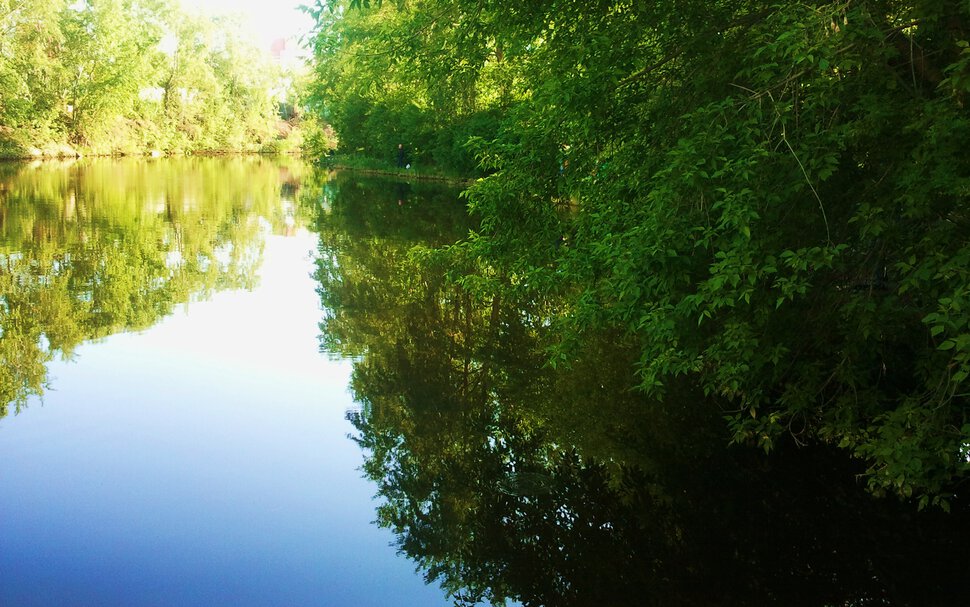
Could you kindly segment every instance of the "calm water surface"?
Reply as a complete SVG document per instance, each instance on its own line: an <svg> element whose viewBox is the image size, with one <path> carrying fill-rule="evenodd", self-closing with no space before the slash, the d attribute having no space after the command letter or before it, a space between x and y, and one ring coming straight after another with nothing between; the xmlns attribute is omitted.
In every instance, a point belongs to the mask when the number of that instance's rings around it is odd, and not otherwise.
<svg viewBox="0 0 970 607"><path fill-rule="evenodd" d="M530 606L966 606L970 512L965 496L955 496L950 514L866 493L861 465L830 444L783 445L770 454L730 443L722 411L703 407L693 385L670 383L662 400L646 400L634 388L640 347L629 334L588 330L563 349L554 327L571 313L551 282L544 293L491 288L495 282L520 283L542 259L516 259L513 251L496 251L512 265L498 268L448 245L466 236L471 222L453 190L308 169L297 162L238 159L105 162L0 166L0 605L464 605L508 599ZM570 353L555 366L546 363L555 350ZM549 247L570 244L551 233Z"/></svg>
<svg viewBox="0 0 970 607"><path fill-rule="evenodd" d="M448 605L440 588L426 585L412 563L396 554L391 533L375 526L374 486L360 477L361 450L347 435L354 431L345 414L356 406L349 392L350 361L320 353L318 325L324 315L313 274L319 237L307 228L299 191L307 169L298 163L245 158L224 160L100 161L0 166L0 277L3 287L0 393L8 410L0 427L0 605Z"/></svg>

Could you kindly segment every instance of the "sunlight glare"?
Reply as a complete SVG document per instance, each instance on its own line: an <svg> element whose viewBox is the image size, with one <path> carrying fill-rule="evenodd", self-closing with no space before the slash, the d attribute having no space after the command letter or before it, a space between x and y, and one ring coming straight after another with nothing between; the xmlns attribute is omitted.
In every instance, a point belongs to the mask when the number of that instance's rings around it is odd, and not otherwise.
<svg viewBox="0 0 970 607"><path fill-rule="evenodd" d="M310 29L312 22L308 15L298 9L299 5L306 4L308 0L193 0L189 2L183 1L183 7L190 10L197 10L213 15L240 15L244 18L246 26L251 30L257 43L262 47L267 47L280 38L296 41Z"/></svg>

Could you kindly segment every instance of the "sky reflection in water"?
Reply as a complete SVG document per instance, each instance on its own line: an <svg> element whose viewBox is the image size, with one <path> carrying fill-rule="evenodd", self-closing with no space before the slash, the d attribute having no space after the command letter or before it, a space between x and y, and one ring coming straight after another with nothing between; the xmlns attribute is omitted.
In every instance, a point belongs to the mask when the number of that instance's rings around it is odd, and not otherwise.
<svg viewBox="0 0 970 607"><path fill-rule="evenodd" d="M260 285L252 292L241 290L217 293L209 300L178 307L175 313L143 332L117 334L78 346L73 361L48 364L50 386L42 400L32 397L20 414L0 419L0 551L0 605L446 605L440 589L424 585L413 564L395 555L390 532L374 527L373 486L360 478L361 450L346 436L352 429L344 414L354 404L347 390L350 362L332 361L318 352L319 299L311 276L317 235L300 230L290 236L266 235Z"/></svg>

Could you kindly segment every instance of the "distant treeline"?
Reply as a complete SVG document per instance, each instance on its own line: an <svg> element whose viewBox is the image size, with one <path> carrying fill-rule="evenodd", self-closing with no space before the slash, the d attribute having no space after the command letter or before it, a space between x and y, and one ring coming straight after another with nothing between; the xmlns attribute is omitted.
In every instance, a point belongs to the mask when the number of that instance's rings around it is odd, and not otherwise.
<svg viewBox="0 0 970 607"><path fill-rule="evenodd" d="M174 0L0 0L0 156L73 155L76 151L97 154L255 150L275 139L277 132L277 103L270 92L281 86L280 69L250 43L240 37L238 24L231 18L210 18L184 12Z"/></svg>

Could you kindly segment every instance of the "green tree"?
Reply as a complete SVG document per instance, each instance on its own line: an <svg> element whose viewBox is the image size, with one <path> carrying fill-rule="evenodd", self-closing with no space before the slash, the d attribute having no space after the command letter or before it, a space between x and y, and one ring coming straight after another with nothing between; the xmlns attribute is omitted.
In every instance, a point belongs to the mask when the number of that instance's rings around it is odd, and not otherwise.
<svg viewBox="0 0 970 607"><path fill-rule="evenodd" d="M268 57L240 35L238 20L230 17L209 18L187 13L171 0L92 0L70 3L33 0L5 0L0 6L0 155L22 157L40 153L74 155L78 152L98 154L142 153L158 150L173 152L212 151L255 151L277 135L278 116L271 94L284 77Z"/></svg>
<svg viewBox="0 0 970 607"><path fill-rule="evenodd" d="M197 151L258 149L258 145L275 134L277 115L270 93L280 75L275 67L251 44L240 37L238 21L228 17L210 18L173 11L168 22L170 51L162 62L160 83L161 97L155 120L160 126L154 144L163 149L177 151Z"/></svg>
<svg viewBox="0 0 970 607"><path fill-rule="evenodd" d="M64 43L58 16L64 8L64 2L43 0L4 0L0 5L0 152L22 154L29 144L50 139L57 130L57 121L64 113L60 91L66 77L62 65L55 59Z"/></svg>
<svg viewBox="0 0 970 607"><path fill-rule="evenodd" d="M68 76L65 102L69 105L67 127L71 143L81 144L110 139L112 129L118 127L115 120L131 113L138 98L140 88L152 81L162 28L157 11L158 4L153 0L90 0L73 4L61 13L65 44L61 59Z"/></svg>
<svg viewBox="0 0 970 607"><path fill-rule="evenodd" d="M475 171L475 158L463 145L469 135L492 136L498 128L496 109L500 102L481 90L491 91L491 83L473 67L477 58L469 58L454 52L456 41L464 36L463 23L452 24L452 19L463 19L462 11L441 4L417 9L406 3L375 4L372 10L347 10L335 3L319 3L310 11L318 23L314 41L317 82L311 89L310 104L339 132L339 151L392 161L398 144L405 144L411 161L437 165L441 170L471 173ZM495 55L494 46L483 40L462 40L463 50L478 49L477 42L484 43L477 52L483 57Z"/></svg>
<svg viewBox="0 0 970 607"><path fill-rule="evenodd" d="M520 301L557 293L563 300L545 320L560 333L549 362L568 365L587 331L615 331L637 344L639 388L653 402L687 387L703 395L694 405L726 416L735 441L770 450L782 444L821 441L846 450L865 462L871 491L890 492L945 506L970 471L968 276L968 158L963 149L970 127L966 104L970 12L965 3L874 0L844 3L578 1L524 3L431 1L416 5L326 3L337 8L320 22L334 32L359 21L374 26L319 39L321 74L364 57L352 44L357 40L382 62L407 61L405 82L427 92L435 85L430 65L463 66L462 79L507 101L496 135L468 140L489 176L472 186L467 199L483 220L478 234L453 252L456 266L477 268L464 282L483 292ZM463 108L461 86L438 88L454 107ZM377 92L392 85L375 70L369 81ZM486 75L500 63L503 76L485 88ZM367 19L395 11L399 14L376 25Z"/></svg>

